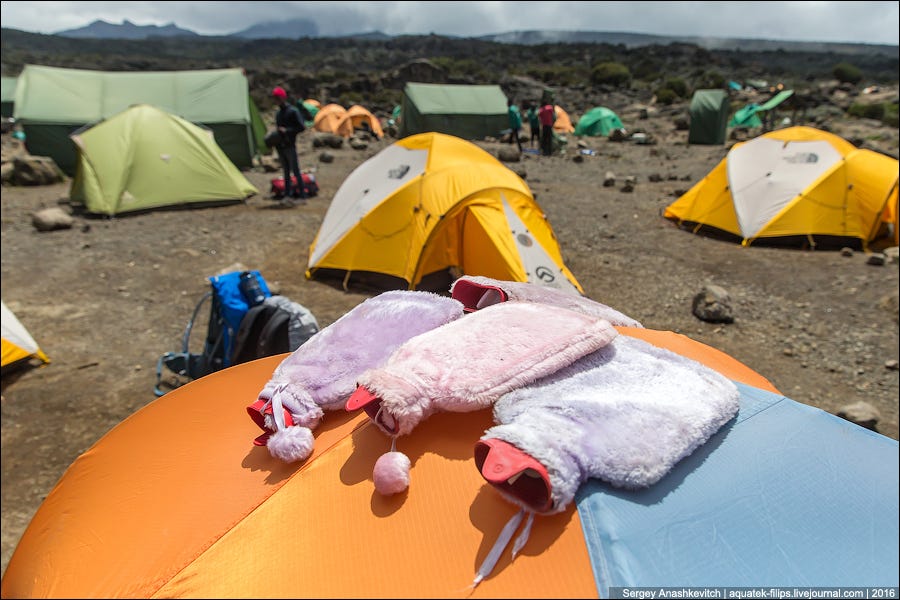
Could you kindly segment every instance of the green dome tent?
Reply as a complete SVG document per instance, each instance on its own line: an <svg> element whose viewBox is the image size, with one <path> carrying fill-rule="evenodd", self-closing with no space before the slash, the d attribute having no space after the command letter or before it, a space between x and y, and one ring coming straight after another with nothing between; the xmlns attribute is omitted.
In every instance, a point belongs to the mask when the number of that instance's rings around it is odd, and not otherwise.
<svg viewBox="0 0 900 600"><path fill-rule="evenodd" d="M624 127L618 115L610 109L605 107L595 107L586 112L578 121L574 133L575 136L606 136L614 129L620 129Z"/></svg>
<svg viewBox="0 0 900 600"><path fill-rule="evenodd" d="M95 125L78 131L70 136L78 150L77 169L71 185L70 198L74 202L83 204L89 213L109 215L182 204L238 202L258 191L242 174L217 144L211 131L150 105L136 105Z"/></svg>

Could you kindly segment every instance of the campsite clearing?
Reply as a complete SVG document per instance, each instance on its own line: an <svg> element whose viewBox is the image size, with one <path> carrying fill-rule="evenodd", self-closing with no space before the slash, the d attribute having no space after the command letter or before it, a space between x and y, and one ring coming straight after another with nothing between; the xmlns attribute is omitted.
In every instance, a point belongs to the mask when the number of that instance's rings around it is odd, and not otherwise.
<svg viewBox="0 0 900 600"><path fill-rule="evenodd" d="M239 263L261 271L273 288L310 309L324 328L373 293L360 290L347 291L304 277L309 248L337 189L354 168L395 141L388 137L360 151L346 147L331 151L334 162L318 162L310 130L299 139L301 167L315 167L320 195L292 208L266 198L270 180L279 174L248 170L244 175L261 192L242 203L218 207L156 211L107 219L76 216L73 229L39 233L32 227L31 215L41 208L67 206L69 184L3 188L2 219L4 301L52 359L49 365L3 378L2 419L2 570L37 507L72 461L123 419L154 401L155 364L161 353L178 348L192 308L208 287L207 277ZM790 398L831 412L861 400L880 411L879 432L898 438L898 265L870 265L866 254L745 246L686 233L661 215L663 209L711 171L726 154L727 146L686 145L687 131L675 131L670 113L638 122L629 113L619 113L629 130L638 125L658 140L656 145L587 138L594 155L579 156L572 136L566 156L542 157L528 154L508 167L521 172L559 239L563 258L589 296L642 322L647 328L676 331L729 354L763 375ZM700 322L691 312L692 298L709 282L729 291L736 319L731 325ZM890 139L889 151L897 155L897 131L869 120L833 122L833 133L859 139ZM495 155L504 144L478 141L478 145ZM615 173L615 186L603 187L606 172ZM632 191L625 191L628 176L636 178Z"/></svg>

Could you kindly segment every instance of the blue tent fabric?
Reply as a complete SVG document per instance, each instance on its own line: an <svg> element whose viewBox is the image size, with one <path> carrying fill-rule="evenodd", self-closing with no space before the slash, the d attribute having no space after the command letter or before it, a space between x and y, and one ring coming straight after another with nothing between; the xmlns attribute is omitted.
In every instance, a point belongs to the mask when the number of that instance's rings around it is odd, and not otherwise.
<svg viewBox="0 0 900 600"><path fill-rule="evenodd" d="M600 597L609 597L611 587L714 587L798 586L811 587L898 586L898 442L821 410L738 382L742 398L738 415L695 452L678 463L668 475L652 487L634 492L615 488L598 479L589 480L579 490L576 501Z"/></svg>

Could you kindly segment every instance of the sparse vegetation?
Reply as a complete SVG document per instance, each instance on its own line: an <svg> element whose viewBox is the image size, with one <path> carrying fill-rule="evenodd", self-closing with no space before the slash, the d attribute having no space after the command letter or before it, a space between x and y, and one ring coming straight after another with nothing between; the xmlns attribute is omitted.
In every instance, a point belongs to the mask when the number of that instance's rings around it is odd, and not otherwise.
<svg viewBox="0 0 900 600"><path fill-rule="evenodd" d="M591 81L596 84L606 84L618 87L622 86L630 82L632 76L628 68L624 64L613 62L605 62L597 65L592 69L591 76Z"/></svg>
<svg viewBox="0 0 900 600"><path fill-rule="evenodd" d="M845 62L843 62L836 65L833 70L834 77L840 82L845 83L858 84L863 78L863 73L859 68L852 64Z"/></svg>
<svg viewBox="0 0 900 600"><path fill-rule="evenodd" d="M879 103L869 104L853 103L848 110L848 114L855 117L872 119L880 121L889 126L898 127L898 105L894 103Z"/></svg>

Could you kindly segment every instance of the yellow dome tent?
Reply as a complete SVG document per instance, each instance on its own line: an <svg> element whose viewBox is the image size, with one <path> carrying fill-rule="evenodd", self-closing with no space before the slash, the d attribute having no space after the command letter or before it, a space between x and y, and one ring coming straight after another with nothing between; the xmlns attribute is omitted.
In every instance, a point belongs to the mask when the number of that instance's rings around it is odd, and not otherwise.
<svg viewBox="0 0 900 600"><path fill-rule="evenodd" d="M321 107L315 115L313 129L322 132L339 134L339 126L347 111L344 107L338 104L332 103Z"/></svg>
<svg viewBox="0 0 900 600"><path fill-rule="evenodd" d="M770 132L744 143L735 144L722 161L704 178L664 210L663 216L698 232L705 228L735 236L745 245L761 240L783 243L808 243L812 248L818 244L857 241L863 247L889 233L897 245L898 161L881 153L857 148L839 136L810 127L791 127Z"/></svg>
<svg viewBox="0 0 900 600"><path fill-rule="evenodd" d="M383 138L384 134L381 124L378 118L366 108L360 105L352 105L341 117L337 124L335 132L346 138L351 137L357 128L367 129L380 139Z"/></svg>
<svg viewBox="0 0 900 600"><path fill-rule="evenodd" d="M309 251L307 278L342 278L345 288L351 280L385 289L446 289L452 274L480 275L504 280L530 282L583 294L580 284L564 264L556 236L524 180L479 146L451 135L428 131L401 139L358 166L338 189Z"/></svg>

